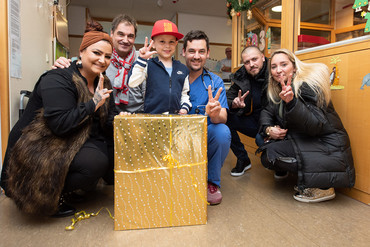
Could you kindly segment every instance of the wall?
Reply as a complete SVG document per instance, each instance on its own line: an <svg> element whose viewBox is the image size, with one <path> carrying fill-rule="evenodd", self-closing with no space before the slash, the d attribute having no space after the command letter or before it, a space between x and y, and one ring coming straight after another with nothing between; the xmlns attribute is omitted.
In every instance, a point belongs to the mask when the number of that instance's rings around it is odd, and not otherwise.
<svg viewBox="0 0 370 247"><path fill-rule="evenodd" d="M225 58L225 48L229 45L231 48L232 38L232 29L231 22L229 22L228 18L218 17L212 16L196 15L184 13L178 13L177 19L179 32L185 34L192 30L200 30L204 31L207 35L211 43L216 43L220 45L210 45L210 58L218 60ZM178 58L182 63L186 63L181 55L183 43L179 43Z"/></svg>
<svg viewBox="0 0 370 247"><path fill-rule="evenodd" d="M10 127L14 126L18 118L20 91L24 89L32 91L35 84L40 75L45 71L51 68L52 62L53 48L52 43L53 31L52 27L53 23L52 14L52 6L50 6L46 0L30 0L24 1L20 0L20 10L21 44L21 58L22 78L9 78L9 85L10 123ZM59 0L60 3L63 8L63 12L66 13L65 4L67 0Z"/></svg>

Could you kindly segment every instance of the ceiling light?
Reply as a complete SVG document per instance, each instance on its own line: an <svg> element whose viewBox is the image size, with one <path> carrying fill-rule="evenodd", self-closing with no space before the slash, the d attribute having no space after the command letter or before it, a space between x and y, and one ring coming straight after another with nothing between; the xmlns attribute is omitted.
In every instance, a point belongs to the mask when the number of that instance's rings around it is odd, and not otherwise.
<svg viewBox="0 0 370 247"><path fill-rule="evenodd" d="M276 6L271 9L273 12L282 12L282 6L280 5Z"/></svg>

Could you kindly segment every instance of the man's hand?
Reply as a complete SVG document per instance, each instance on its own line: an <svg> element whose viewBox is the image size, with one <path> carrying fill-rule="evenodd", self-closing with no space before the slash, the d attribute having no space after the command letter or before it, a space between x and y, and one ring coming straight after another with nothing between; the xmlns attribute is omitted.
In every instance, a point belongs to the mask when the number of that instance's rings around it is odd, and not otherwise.
<svg viewBox="0 0 370 247"><path fill-rule="evenodd" d="M279 94L280 97L284 102L289 103L292 99L293 101L294 94L292 90L291 83L292 79L292 75L291 73L288 77L288 80L286 85L283 78L281 78L280 82L282 89L282 90Z"/></svg>
<svg viewBox="0 0 370 247"><path fill-rule="evenodd" d="M231 67L230 67L223 65L220 70L224 72L231 72Z"/></svg>
<svg viewBox="0 0 370 247"><path fill-rule="evenodd" d="M189 112L185 109L180 109L179 112L180 115L186 114Z"/></svg>
<svg viewBox="0 0 370 247"><path fill-rule="evenodd" d="M221 106L219 101L218 100L222 91L222 87L221 89L220 87L215 96L216 97L213 97L212 92L211 85L209 85L208 90L208 96L209 94L208 102L206 106L206 112L211 118L213 117L217 117L219 114L221 110Z"/></svg>
<svg viewBox="0 0 370 247"><path fill-rule="evenodd" d="M232 103L232 108L243 108L245 107L245 103L244 101L246 97L249 93L249 92L248 90L245 94L241 95L242 91L240 90L239 89L238 95L239 96L235 98Z"/></svg>
<svg viewBox="0 0 370 247"><path fill-rule="evenodd" d="M71 62L71 60L64 57L59 57L55 62L53 66L52 64L52 69L63 68L68 68L70 66Z"/></svg>
<svg viewBox="0 0 370 247"><path fill-rule="evenodd" d="M155 51L150 51L153 45L154 41L152 40L151 39L150 43L148 47L148 39L146 36L145 41L144 48L143 46L140 50L139 48L139 56L144 59L149 59L152 55L158 53Z"/></svg>
<svg viewBox="0 0 370 247"><path fill-rule="evenodd" d="M100 75L99 82L94 94L93 99L93 100L95 104L95 111L96 111L104 104L106 99L110 97L110 93L114 90L109 90L106 88L104 88L104 77L101 73Z"/></svg>

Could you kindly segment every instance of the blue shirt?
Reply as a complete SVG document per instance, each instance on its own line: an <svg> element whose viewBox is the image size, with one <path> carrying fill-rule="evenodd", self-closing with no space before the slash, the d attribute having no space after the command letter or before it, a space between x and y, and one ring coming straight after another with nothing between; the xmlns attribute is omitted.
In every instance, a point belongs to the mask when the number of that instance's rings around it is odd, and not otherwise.
<svg viewBox="0 0 370 247"><path fill-rule="evenodd" d="M214 73L203 70L203 81L201 75L195 80L190 85L190 100L192 104L192 108L188 114L200 114L205 115L205 108L208 102L208 86L211 85L213 93L212 93L214 98L219 88L222 87L223 89L220 95L219 100L222 108L228 109L225 87L222 79ZM212 82L213 79L213 84Z"/></svg>

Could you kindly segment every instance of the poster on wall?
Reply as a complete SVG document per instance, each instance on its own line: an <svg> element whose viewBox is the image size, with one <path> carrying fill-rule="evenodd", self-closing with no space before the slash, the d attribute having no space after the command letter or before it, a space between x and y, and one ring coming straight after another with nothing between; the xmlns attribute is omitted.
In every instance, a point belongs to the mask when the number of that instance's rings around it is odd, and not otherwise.
<svg viewBox="0 0 370 247"><path fill-rule="evenodd" d="M20 21L20 17L19 13L20 9L20 0L10 0L9 3L9 25L10 47L10 76L14 78L21 78L22 76L21 59L21 44Z"/></svg>
<svg viewBox="0 0 370 247"><path fill-rule="evenodd" d="M63 46L57 39L54 39L54 58L53 62L54 61L60 57L67 57L69 56L68 51L68 49Z"/></svg>

